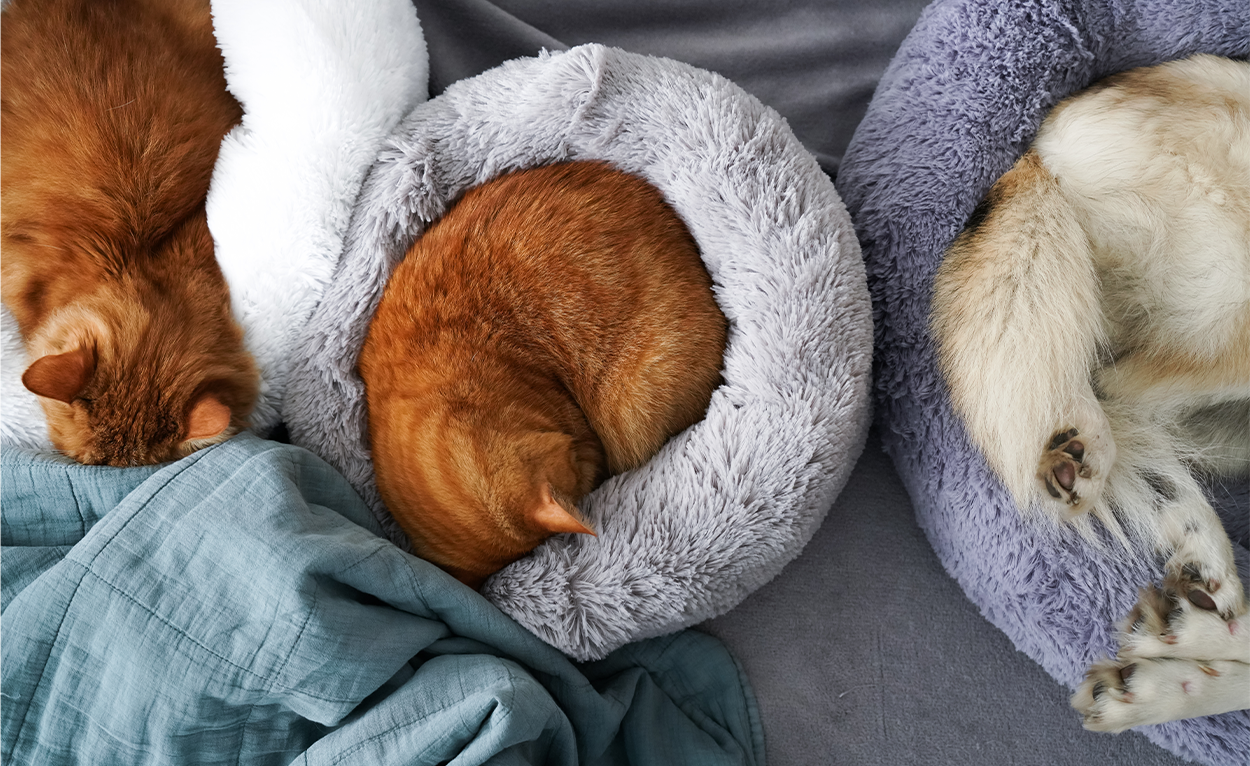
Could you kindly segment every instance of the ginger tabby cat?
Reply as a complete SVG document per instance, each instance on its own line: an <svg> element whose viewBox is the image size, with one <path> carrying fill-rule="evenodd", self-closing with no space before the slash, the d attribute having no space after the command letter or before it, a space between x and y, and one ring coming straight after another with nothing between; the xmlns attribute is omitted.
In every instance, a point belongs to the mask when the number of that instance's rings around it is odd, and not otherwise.
<svg viewBox="0 0 1250 766"><path fill-rule="evenodd" d="M15 0L4 11L0 102L3 151L0 232L3 244L3 301L16 318L32 362L21 380L41 400L54 446L81 463L123 466L163 462L223 439L246 426L259 381L231 312L227 288L215 259L204 205L221 138L241 117L240 107L226 91L222 58L215 44L208 0Z"/></svg>
<svg viewBox="0 0 1250 766"><path fill-rule="evenodd" d="M557 532L589 533L575 505L607 476L643 465L669 438L702 418L719 380L727 329L693 238L658 192L643 180L596 162L573 162L511 173L472 189L417 240L391 278L372 323L358 366L366 386L374 464L381 496L419 554L474 588Z"/></svg>

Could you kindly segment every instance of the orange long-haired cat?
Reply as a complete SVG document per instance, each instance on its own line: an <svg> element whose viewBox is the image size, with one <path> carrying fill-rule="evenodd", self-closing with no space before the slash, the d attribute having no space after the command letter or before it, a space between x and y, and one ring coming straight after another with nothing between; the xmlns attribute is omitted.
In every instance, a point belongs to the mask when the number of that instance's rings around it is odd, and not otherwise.
<svg viewBox="0 0 1250 766"><path fill-rule="evenodd" d="M374 464L380 495L419 553L473 588L556 532L588 533L575 504L607 476L643 464L672 436L701 419L719 381L727 329L693 238L656 189L642 180L597 162L573 162L511 173L472 189L417 240L391 278L372 323L358 366L366 387Z"/></svg>
<svg viewBox="0 0 1250 766"><path fill-rule="evenodd" d="M0 189L3 300L15 316L32 361L22 382L41 398L53 446L81 462L119 466L163 462L222 439L245 426L258 388L256 371L231 314L226 285L216 262L203 206L221 138L241 117L241 109L226 91L222 57L216 47L207 0L15 0L5 9L0 41L3 185Z"/></svg>

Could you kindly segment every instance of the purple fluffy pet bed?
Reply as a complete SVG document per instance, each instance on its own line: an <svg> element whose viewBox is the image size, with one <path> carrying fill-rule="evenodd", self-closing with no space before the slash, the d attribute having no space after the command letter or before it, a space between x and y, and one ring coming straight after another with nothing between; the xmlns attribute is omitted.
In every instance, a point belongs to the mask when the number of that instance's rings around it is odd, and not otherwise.
<svg viewBox="0 0 1250 766"><path fill-rule="evenodd" d="M1243 0L1148 0L1144 2L1035 0L941 0L928 7L888 68L845 156L836 186L852 214L864 251L876 324L876 391L885 445L909 491L921 525L945 567L985 616L1057 680L1075 689L1091 663L1116 651L1115 626L1137 600L1139 587L1162 578L1162 559L1134 557L1088 543L1070 530L1053 531L1026 519L969 439L952 409L937 366L928 326L932 280L944 252L994 181L1024 152L1045 114L1057 101L1114 72L1204 52L1242 58L1250 51L1250 11ZM1210 764L1245 764L1250 756L1250 713L1241 711L1140 728L1145 737L1183 757ZM1245 524L1229 524L1239 560L1246 560ZM1080 726L1080 715L1073 710L1072 726Z"/></svg>

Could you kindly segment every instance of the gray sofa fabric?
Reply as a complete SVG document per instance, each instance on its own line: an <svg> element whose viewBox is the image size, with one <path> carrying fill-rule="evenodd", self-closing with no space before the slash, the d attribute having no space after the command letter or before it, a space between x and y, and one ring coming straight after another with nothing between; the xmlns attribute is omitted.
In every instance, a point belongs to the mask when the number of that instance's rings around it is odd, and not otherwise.
<svg viewBox="0 0 1250 766"><path fill-rule="evenodd" d="M1185 762L1136 733L1109 735L1085 731L1068 701L1070 692L1014 647L1007 637L983 618L943 568L917 523L908 496L874 429L845 488L804 552L777 577L726 614L699 627L723 640L743 665L757 696L770 766L923 766L953 764L976 766L1176 766Z"/></svg>
<svg viewBox="0 0 1250 766"><path fill-rule="evenodd" d="M592 41L636 52L673 58L726 76L785 117L793 131L831 176L835 174L842 154L896 48L914 24L928 0L853 0L849 2L806 0L602 0L591 3L542 0L415 0L430 52L430 96L435 96L452 82L476 74L514 57L535 55L540 49L557 50Z"/></svg>

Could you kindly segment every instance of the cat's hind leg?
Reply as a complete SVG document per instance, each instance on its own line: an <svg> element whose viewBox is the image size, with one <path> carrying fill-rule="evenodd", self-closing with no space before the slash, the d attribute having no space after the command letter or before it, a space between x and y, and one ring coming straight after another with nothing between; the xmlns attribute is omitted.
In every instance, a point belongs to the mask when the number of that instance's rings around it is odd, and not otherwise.
<svg viewBox="0 0 1250 766"><path fill-rule="evenodd" d="M1099 281L1088 240L1070 203L1035 153L1027 153L996 183L944 259L935 280L932 325L940 363L954 405L986 459L1023 509L1037 503L1061 520L1082 514L1096 506L1117 451L1111 428L1093 388L1090 375L1097 364L1105 333Z"/></svg>
<svg viewBox="0 0 1250 766"><path fill-rule="evenodd" d="M1165 574L1167 587L1187 602L1216 612L1227 621L1246 610L1244 591L1238 575L1232 545L1221 521L1192 472L1189 458L1195 451L1189 427L1171 408L1139 401L1111 400L1104 402L1118 446L1118 462L1109 477L1097 516L1112 518L1144 546L1165 556Z"/></svg>
<svg viewBox="0 0 1250 766"><path fill-rule="evenodd" d="M590 423L602 442L610 473L615 474L638 467L651 458L670 437L703 418L714 389L719 385L722 350L724 346L723 325L717 326L712 316L703 328L713 335L718 328L722 334L709 340L691 341L689 335L668 338L650 346L638 343L612 367L599 383L595 396L578 398Z"/></svg>

